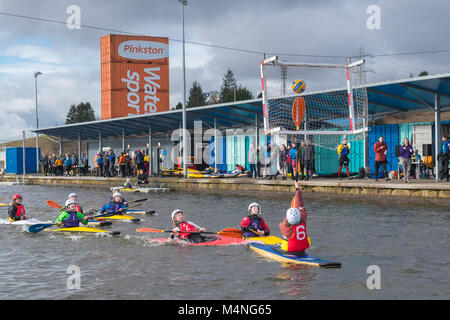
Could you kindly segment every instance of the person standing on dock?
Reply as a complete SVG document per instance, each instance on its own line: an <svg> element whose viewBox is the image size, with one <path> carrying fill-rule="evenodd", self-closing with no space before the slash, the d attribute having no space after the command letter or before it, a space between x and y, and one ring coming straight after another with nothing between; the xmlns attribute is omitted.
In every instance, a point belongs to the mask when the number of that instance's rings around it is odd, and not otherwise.
<svg viewBox="0 0 450 320"><path fill-rule="evenodd" d="M346 171L347 175L347 178L350 179L349 164L350 160L348 157L350 153L350 147L347 143L347 138L343 138L342 142L343 143L338 146L337 150L339 161L338 175L338 179L341 179L341 171L343 166L345 166Z"/></svg>
<svg viewBox="0 0 450 320"><path fill-rule="evenodd" d="M448 139L447 135L443 135L440 150L438 157L439 165L439 181L443 181L445 178L448 183L449 179L449 175L448 164L450 157L450 143Z"/></svg>
<svg viewBox="0 0 450 320"><path fill-rule="evenodd" d="M115 168L116 156L113 150L111 149L110 149L108 154L109 160L109 175L110 177L114 177L116 174Z"/></svg>
<svg viewBox="0 0 450 320"><path fill-rule="evenodd" d="M287 171L288 151L285 145L283 143L280 148L279 157L280 165L280 169L282 177L282 180L286 180L287 175Z"/></svg>
<svg viewBox="0 0 450 320"><path fill-rule="evenodd" d="M302 158L304 162L305 174L306 174L305 179L306 180L312 180L313 175L314 163L315 159L314 148L311 141L306 139L302 154Z"/></svg>
<svg viewBox="0 0 450 320"><path fill-rule="evenodd" d="M410 146L409 141L406 137L404 140L404 144L400 147L400 161L403 168L404 174L404 179L405 183L410 183L410 179L411 161L412 163L411 157L415 154L413 149L411 145Z"/></svg>
<svg viewBox="0 0 450 320"><path fill-rule="evenodd" d="M375 181L378 181L378 177L380 165L383 167L383 176L385 180L389 180L386 168L387 158L387 154L388 150L387 145L384 141L384 137L380 135L378 142L376 143L375 144L373 149L375 153Z"/></svg>
<svg viewBox="0 0 450 320"><path fill-rule="evenodd" d="M251 143L249 147L248 154L248 160L250 167L250 178L255 178L255 180L258 176L257 169L257 151L253 143Z"/></svg>
<svg viewBox="0 0 450 320"><path fill-rule="evenodd" d="M296 180L297 179L298 171L297 158L298 160L297 154L298 156L297 147L297 146L295 142L292 142L291 147L291 148L289 151L290 161L292 168L292 180Z"/></svg>

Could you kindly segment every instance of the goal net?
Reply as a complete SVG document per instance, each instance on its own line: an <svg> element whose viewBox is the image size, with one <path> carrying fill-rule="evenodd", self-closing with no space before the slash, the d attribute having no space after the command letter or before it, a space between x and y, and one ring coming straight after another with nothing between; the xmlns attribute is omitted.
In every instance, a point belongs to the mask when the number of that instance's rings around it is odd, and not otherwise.
<svg viewBox="0 0 450 320"><path fill-rule="evenodd" d="M364 60L360 60L345 64L331 64L297 63L282 61L277 56L261 61L261 77L264 114L264 128L266 134L295 135L297 141L305 139L326 148L333 149L337 147L336 143L344 136L350 141L363 139L368 125L368 103L364 72L362 68ZM303 80L306 85L305 90L298 94L293 91L292 84L294 80Z"/></svg>

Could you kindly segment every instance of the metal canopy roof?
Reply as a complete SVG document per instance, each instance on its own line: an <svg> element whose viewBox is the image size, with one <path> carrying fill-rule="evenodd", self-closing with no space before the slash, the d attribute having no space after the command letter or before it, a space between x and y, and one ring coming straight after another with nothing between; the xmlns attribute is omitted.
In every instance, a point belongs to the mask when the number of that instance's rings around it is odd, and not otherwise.
<svg viewBox="0 0 450 320"><path fill-rule="evenodd" d="M369 115L374 116L415 110L434 111L436 93L440 96L440 103L441 109L450 108L450 73L441 74L404 79L396 81L373 83L366 86L368 91ZM148 135L151 126L152 135L167 134L181 127L182 115L182 109L158 113L88 122L39 129L32 132L73 140L80 138L82 140L99 139L101 131L101 138L122 137L122 129L126 136L141 135ZM203 128L214 128L214 119L218 129L255 127L256 118L261 125L263 120L262 107L262 99L250 100L191 108L187 108L187 130L194 130L194 121L202 120ZM328 94L325 92L316 94Z"/></svg>
<svg viewBox="0 0 450 320"><path fill-rule="evenodd" d="M79 136L81 140L99 139L101 131L101 138L122 137L122 129L126 136L141 135L148 135L150 126L152 135L167 134L177 129L181 128L182 118L182 109L158 113L87 122L39 129L31 132L58 137L65 139L78 139ZM261 99L256 99L231 103L221 104L190 108L187 109L187 130L194 130L194 121L202 121L202 125L204 129L214 128L214 122L216 119L216 127L222 130L230 128L239 128L255 126L256 116L261 123L263 120Z"/></svg>
<svg viewBox="0 0 450 320"><path fill-rule="evenodd" d="M374 83L367 85L369 108L369 115L375 115L396 112L403 112L424 109L428 109L428 111L434 111L435 105L435 95L439 93L440 99L440 105L441 109L445 108L450 106L450 73L418 77L395 81Z"/></svg>

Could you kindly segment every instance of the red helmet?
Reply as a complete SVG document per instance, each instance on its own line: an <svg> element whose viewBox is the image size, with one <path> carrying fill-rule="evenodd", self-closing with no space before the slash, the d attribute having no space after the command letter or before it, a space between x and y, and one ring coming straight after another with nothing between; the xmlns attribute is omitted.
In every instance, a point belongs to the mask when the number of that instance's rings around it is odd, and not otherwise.
<svg viewBox="0 0 450 320"><path fill-rule="evenodd" d="M22 196L20 194L17 194L13 195L12 201L13 199L13 201L17 199L22 199Z"/></svg>

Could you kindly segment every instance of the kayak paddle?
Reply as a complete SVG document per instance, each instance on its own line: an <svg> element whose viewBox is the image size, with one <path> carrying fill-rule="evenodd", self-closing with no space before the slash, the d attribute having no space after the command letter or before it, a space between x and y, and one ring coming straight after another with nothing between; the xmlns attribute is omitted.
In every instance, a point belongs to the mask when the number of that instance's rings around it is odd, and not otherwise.
<svg viewBox="0 0 450 320"><path fill-rule="evenodd" d="M50 224L36 224L29 226L28 231L31 233L36 233L41 231L47 228L58 224L56 223L52 223Z"/></svg>
<svg viewBox="0 0 450 320"><path fill-rule="evenodd" d="M235 238L241 238L241 232L239 229L231 228L227 228L217 232L200 232L196 231L192 232L186 231L180 231L177 233L184 233L203 234L216 234L228 237ZM174 231L170 230L164 230L149 228L140 228L135 230L138 232L156 232L167 233L171 233Z"/></svg>

